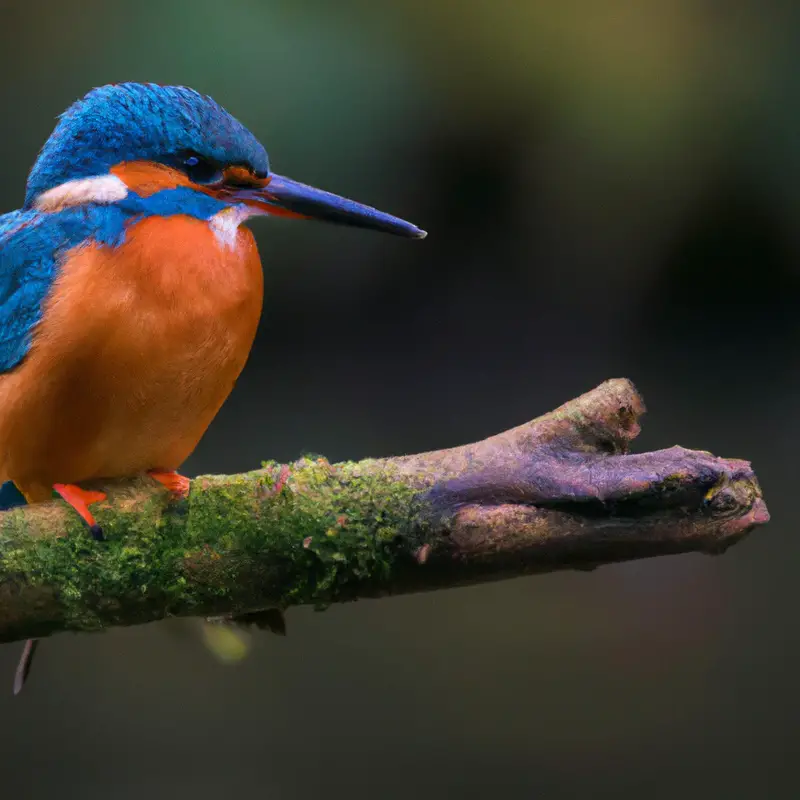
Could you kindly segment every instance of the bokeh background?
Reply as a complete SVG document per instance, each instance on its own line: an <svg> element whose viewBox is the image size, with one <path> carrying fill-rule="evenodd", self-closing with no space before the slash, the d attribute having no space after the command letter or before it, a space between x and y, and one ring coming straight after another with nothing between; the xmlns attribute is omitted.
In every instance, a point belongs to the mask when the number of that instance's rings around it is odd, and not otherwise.
<svg viewBox="0 0 800 800"><path fill-rule="evenodd" d="M774 521L721 557L681 556L430 594L288 613L289 637L256 636L251 657L233 668L214 661L197 638L168 623L92 636L58 636L42 646L30 683L18 699L9 692L19 645L0 649L0 796L23 798L550 798L797 797L800 654L797 614L800 315L796 311L800 274L800 12L796 4L755 0L468 0L308 0L0 2L1 209L19 206L28 169L62 109L93 86L126 79L188 84L215 97L266 142L275 170L405 216L431 232L424 243L282 219L254 223L266 270L266 312L249 366L185 472L235 472L312 450L336 460L412 452L466 443L517 425L614 376L634 379L649 407L638 449L685 445L754 461Z"/></svg>

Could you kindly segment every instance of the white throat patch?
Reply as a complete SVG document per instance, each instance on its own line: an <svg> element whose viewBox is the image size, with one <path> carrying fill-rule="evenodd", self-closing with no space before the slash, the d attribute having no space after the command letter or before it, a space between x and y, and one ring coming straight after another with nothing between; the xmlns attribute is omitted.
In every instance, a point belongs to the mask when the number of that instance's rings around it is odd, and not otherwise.
<svg viewBox="0 0 800 800"><path fill-rule="evenodd" d="M217 213L209 219L209 224L219 243L223 247L230 249L235 248L238 229L241 224L249 218L263 214L259 209L242 204L227 208Z"/></svg>
<svg viewBox="0 0 800 800"><path fill-rule="evenodd" d="M65 208L89 203L110 204L124 199L128 193L128 188L124 182L116 176L111 174L69 181L44 192L35 200L34 207L38 210L50 213L59 211Z"/></svg>

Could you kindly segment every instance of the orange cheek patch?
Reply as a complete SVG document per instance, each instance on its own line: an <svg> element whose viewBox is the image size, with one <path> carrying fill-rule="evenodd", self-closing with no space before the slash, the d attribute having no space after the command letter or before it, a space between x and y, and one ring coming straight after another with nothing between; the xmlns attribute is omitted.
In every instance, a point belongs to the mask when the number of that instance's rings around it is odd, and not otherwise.
<svg viewBox="0 0 800 800"><path fill-rule="evenodd" d="M240 166L228 166L223 173L223 178L224 182L255 188L261 188L265 186L269 183L270 178L258 178L247 169Z"/></svg>
<svg viewBox="0 0 800 800"><path fill-rule="evenodd" d="M160 191L184 186L196 188L185 174L178 170L168 166L149 161L131 161L118 164L111 168L110 172L124 182L130 190L142 197L148 197Z"/></svg>

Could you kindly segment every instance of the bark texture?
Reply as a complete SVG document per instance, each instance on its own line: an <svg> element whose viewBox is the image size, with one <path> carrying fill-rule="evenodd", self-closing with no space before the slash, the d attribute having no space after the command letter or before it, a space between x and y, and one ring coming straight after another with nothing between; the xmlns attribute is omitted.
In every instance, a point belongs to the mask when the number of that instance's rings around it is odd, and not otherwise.
<svg viewBox="0 0 800 800"><path fill-rule="evenodd" d="M109 501L93 507L107 540L94 542L78 517L62 501L0 512L0 642L147 622L170 616L256 615L259 610L309 603L322 607L334 602L453 586L558 569L586 569L610 562L688 551L719 553L770 518L750 463L677 447L643 454L628 454L628 445L637 434L644 404L629 380L612 380L529 423L472 445L409 456L330 464L324 459L303 458L291 465L287 481L281 481L281 465L270 462L258 470L233 476L201 476L193 480L188 499L175 501L155 481L144 479L102 485Z"/></svg>

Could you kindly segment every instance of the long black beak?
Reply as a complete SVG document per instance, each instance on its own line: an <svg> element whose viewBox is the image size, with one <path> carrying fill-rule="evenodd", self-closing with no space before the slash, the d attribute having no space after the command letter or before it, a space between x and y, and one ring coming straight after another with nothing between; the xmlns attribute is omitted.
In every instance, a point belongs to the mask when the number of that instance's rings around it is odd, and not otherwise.
<svg viewBox="0 0 800 800"><path fill-rule="evenodd" d="M300 183L273 173L263 188L250 188L237 191L236 195L242 202L262 208L264 212L287 216L322 220L338 224L377 230L409 238L422 239L428 234L409 222L346 198Z"/></svg>

